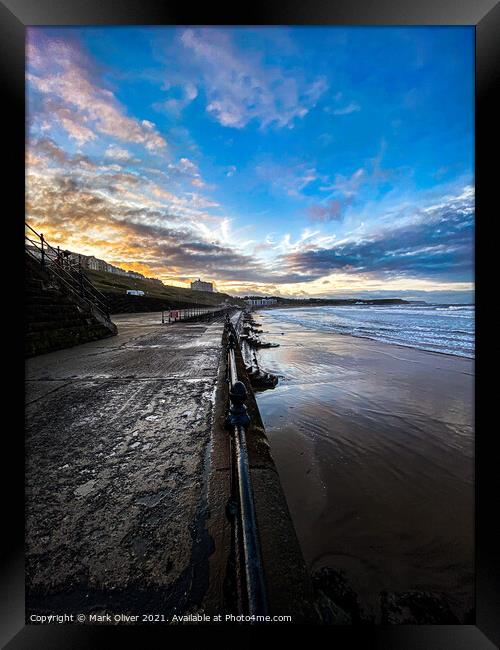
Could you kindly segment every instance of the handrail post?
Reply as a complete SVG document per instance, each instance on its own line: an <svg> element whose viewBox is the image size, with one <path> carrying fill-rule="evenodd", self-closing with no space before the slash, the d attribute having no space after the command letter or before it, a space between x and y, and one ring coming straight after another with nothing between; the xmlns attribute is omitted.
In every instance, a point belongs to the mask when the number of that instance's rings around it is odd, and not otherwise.
<svg viewBox="0 0 500 650"><path fill-rule="evenodd" d="M229 397L230 397L229 422L232 426L237 426L246 428L250 423L250 419L245 402L247 398L247 393L245 385L240 381L235 381L230 390Z"/></svg>
<svg viewBox="0 0 500 650"><path fill-rule="evenodd" d="M83 298L84 296L84 290L83 275L81 267L79 269L79 277L80 293Z"/></svg>
<svg viewBox="0 0 500 650"><path fill-rule="evenodd" d="M43 269L45 265L45 258L44 241L44 237L43 233L40 233L41 247L41 265Z"/></svg>

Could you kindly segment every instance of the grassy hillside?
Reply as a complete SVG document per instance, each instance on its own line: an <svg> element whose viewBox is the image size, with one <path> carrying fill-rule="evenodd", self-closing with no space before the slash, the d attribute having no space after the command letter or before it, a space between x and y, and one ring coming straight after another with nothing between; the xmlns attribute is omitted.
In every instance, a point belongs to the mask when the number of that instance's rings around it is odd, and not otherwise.
<svg viewBox="0 0 500 650"><path fill-rule="evenodd" d="M87 276L99 291L110 297L117 296L125 296L127 289L143 290L147 298L155 298L168 303L173 307L186 305L214 306L227 301L232 304L244 305L242 300L223 293L197 291L185 288L158 284L153 282L101 271L85 270Z"/></svg>

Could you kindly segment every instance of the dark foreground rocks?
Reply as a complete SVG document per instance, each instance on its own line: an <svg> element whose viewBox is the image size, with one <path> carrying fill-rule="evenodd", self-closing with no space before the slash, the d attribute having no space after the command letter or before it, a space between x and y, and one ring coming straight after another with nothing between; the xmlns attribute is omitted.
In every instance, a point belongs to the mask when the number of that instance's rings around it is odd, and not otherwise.
<svg viewBox="0 0 500 650"><path fill-rule="evenodd" d="M313 583L317 599L317 605L324 623L334 625L378 624L389 625L419 625L424 624L437 625L471 623L473 618L472 612L468 613L463 621L454 612L450 597L442 593L433 593L425 591L390 592L384 591L380 593L379 604L379 610L374 613L366 611L355 592L350 585L345 574L330 567L324 567L313 572Z"/></svg>
<svg viewBox="0 0 500 650"><path fill-rule="evenodd" d="M445 594L415 591L399 593L393 593L381 592L381 606L382 624L403 624L407 625L422 624L432 624L436 625L449 624L458 624L462 623L452 611Z"/></svg>

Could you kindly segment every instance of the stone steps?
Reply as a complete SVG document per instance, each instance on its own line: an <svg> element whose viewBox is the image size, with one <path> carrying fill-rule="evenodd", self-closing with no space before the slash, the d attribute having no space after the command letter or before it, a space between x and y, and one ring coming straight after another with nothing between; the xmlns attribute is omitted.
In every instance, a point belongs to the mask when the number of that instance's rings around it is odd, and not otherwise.
<svg viewBox="0 0 500 650"><path fill-rule="evenodd" d="M97 320L90 308L83 303L59 281L27 256L26 263L25 286L26 307L25 312L25 352L28 357L52 351L111 336L117 333L116 327L111 322L104 324Z"/></svg>

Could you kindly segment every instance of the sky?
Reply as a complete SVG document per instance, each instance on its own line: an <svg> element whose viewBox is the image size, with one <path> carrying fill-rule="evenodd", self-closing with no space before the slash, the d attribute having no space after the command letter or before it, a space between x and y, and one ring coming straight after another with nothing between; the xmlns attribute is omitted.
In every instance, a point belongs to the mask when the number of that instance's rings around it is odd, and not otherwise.
<svg viewBox="0 0 500 650"><path fill-rule="evenodd" d="M474 199L474 32L472 27L186 27L27 28L27 113L26 214L28 222L52 243L184 287L199 276L231 294L331 297L389 297L448 302L473 301Z"/></svg>

